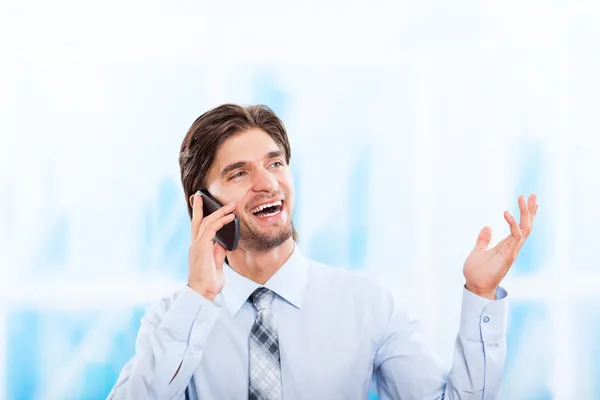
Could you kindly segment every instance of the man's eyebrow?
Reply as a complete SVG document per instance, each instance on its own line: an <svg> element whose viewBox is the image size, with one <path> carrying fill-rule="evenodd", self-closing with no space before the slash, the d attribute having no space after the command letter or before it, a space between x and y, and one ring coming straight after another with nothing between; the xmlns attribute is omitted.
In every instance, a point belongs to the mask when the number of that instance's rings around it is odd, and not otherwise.
<svg viewBox="0 0 600 400"><path fill-rule="evenodd" d="M235 170L243 167L246 166L247 163L244 161L238 161L240 162L235 162L231 164L228 165L222 169L221 174L222 177Z"/></svg>
<svg viewBox="0 0 600 400"><path fill-rule="evenodd" d="M276 150L278 151L272 151L267 154L265 158L266 159L276 158L281 157L283 156L283 152L280 150Z"/></svg>

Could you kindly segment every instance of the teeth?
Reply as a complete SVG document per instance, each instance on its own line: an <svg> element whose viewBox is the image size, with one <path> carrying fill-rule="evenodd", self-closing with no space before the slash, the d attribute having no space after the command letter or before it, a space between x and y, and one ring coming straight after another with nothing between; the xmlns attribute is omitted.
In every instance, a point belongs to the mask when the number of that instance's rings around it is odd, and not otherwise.
<svg viewBox="0 0 600 400"><path fill-rule="evenodd" d="M264 218L272 216L277 214L281 212L280 211L276 211L276 212L269 213L262 215L258 216L261 218Z"/></svg>
<svg viewBox="0 0 600 400"><path fill-rule="evenodd" d="M268 204L266 204L256 207L255 209L251 210L251 213L255 214L259 212L268 207L279 206L283 205L281 200ZM274 215L273 212L272 214L268 214L270 215Z"/></svg>

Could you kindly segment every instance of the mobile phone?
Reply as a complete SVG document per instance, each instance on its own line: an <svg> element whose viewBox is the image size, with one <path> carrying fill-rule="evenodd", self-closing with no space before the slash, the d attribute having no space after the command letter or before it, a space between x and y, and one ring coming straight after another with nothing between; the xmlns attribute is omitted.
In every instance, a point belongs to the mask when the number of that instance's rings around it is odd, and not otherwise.
<svg viewBox="0 0 600 400"><path fill-rule="evenodd" d="M240 224L239 217L235 214L235 219L221 228L215 235L215 241L229 251L233 251L237 248L240 232ZM203 217L206 217L216 211L223 206L220 202L216 199L205 189L201 189L199 192L203 201Z"/></svg>

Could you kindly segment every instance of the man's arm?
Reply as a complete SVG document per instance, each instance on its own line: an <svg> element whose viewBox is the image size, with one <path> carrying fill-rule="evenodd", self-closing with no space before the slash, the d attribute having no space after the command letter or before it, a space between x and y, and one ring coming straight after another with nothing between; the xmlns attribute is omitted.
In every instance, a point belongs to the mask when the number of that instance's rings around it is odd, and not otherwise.
<svg viewBox="0 0 600 400"><path fill-rule="evenodd" d="M513 264L525 241L531 232L538 207L536 194L532 194L527 198L519 196L520 223L506 210L503 215L509 225L511 233L492 248L488 249L492 235L492 228L484 227L479 233L475 246L465 261L463 271L466 281L463 299L460 330L456 341L453 366L447 378L438 357L423 343L423 336L417 323L400 310L394 310L393 299L386 302L391 310L389 322L380 347L375 358L375 374L378 379L382 399L482 399L486 400L499 398L501 381L506 351L506 292L498 286Z"/></svg>
<svg viewBox="0 0 600 400"><path fill-rule="evenodd" d="M226 255L226 249L213 241L217 231L234 219L235 203L230 203L204 218L203 213L202 197L197 193L190 197L189 201L192 208L191 241L189 256L189 266L188 285L178 293L174 299L164 301L157 307L149 310L143 319L137 340L135 355L123 369L115 386L109 395L108 399L181 399L193 373L203 357L205 341L212 329L220 311L212 302L224 286L223 265Z"/></svg>
<svg viewBox="0 0 600 400"><path fill-rule="evenodd" d="M456 340L453 365L449 374L435 353L426 343L418 322L410 319L404 311L395 308L390 294L386 308L390 317L383 341L375 357L374 368L381 400L443 399L448 400L468 399L487 400L500 398L501 381L506 351L505 335L506 331L506 291L499 289L497 295L498 300L489 300L474 294L465 289L463 295L461 322L459 333Z"/></svg>
<svg viewBox="0 0 600 400"><path fill-rule="evenodd" d="M220 308L187 286L172 298L164 300L156 306L149 308L142 320L136 343L135 356L126 364L108 398L116 400L151 399L182 399L186 388L195 370L203 357L206 339L213 328L220 312Z"/></svg>

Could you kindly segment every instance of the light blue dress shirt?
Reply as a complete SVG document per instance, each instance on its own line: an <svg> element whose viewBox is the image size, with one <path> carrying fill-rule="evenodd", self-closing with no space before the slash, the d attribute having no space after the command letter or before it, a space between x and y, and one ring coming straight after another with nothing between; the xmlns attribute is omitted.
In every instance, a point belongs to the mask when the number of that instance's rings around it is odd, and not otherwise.
<svg viewBox="0 0 600 400"><path fill-rule="evenodd" d="M372 381L381 399L447 399L499 399L503 366L505 360L506 292L499 288L497 300L491 301L464 290L460 328L456 341L453 366L449 373L424 340L417 321L410 319L406 311L397 306L390 292L367 278L346 270L326 266L304 258L297 245L290 258L264 286L277 293L272 305L273 318L279 335L283 400L367 399ZM225 265L225 287L212 303L187 286L148 309L142 320L134 357L125 365L108 399L183 399L187 385L191 399L239 400L248 398L248 336L256 317L256 310L247 298L260 285L244 277Z"/></svg>

